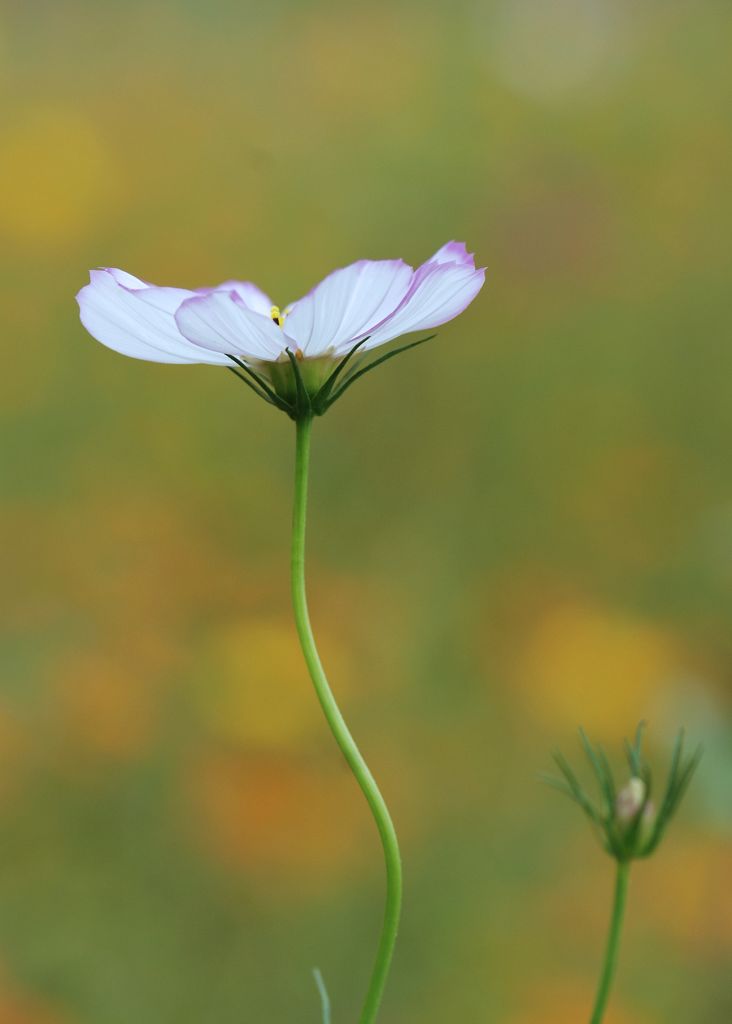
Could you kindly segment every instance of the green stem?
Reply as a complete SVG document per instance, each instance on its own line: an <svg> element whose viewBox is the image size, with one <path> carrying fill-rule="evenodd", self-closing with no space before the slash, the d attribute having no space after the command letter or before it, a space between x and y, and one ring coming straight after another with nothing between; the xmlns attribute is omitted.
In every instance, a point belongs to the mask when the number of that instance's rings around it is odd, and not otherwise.
<svg viewBox="0 0 732 1024"><path fill-rule="evenodd" d="M372 1024L376 1019L390 967L399 924L402 894L402 878L400 854L396 833L386 804L371 773L348 728L330 688L318 653L309 618L305 584L304 561L310 443L312 420L311 416L297 420L291 571L293 608L298 635L306 664L328 724L351 770L369 805L380 835L386 866L386 902L381 936L368 990L360 1018L360 1024Z"/></svg>
<svg viewBox="0 0 732 1024"><path fill-rule="evenodd" d="M601 1024L607 1005L611 987L617 965L619 944L627 898L630 865L630 861L618 861L617 871L612 916L605 954L604 962L593 1013L591 1019L591 1024Z"/></svg>

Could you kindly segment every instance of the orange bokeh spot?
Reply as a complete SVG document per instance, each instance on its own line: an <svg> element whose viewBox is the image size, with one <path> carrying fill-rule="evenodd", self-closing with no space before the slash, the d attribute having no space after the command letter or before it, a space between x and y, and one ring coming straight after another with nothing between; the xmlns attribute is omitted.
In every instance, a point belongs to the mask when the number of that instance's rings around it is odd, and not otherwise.
<svg viewBox="0 0 732 1024"><path fill-rule="evenodd" d="M634 897L648 919L656 923L663 934L704 958L712 958L732 949L732 889L729 883L732 876L732 844L726 839L701 838L682 841L678 838L664 846L663 854L636 874Z"/></svg>
<svg viewBox="0 0 732 1024"><path fill-rule="evenodd" d="M505 1024L587 1024L594 1001L595 993L591 987L576 980L556 981L552 980L538 987L533 985L529 995L526 1008L511 1016L506 1020ZM638 1013L620 1005L616 996L606 1012L603 1024L657 1024L656 1019Z"/></svg>
<svg viewBox="0 0 732 1024"><path fill-rule="evenodd" d="M70 1024L70 1019L66 1014L62 1014L52 1009L37 998L21 993L16 988L6 977L0 976L0 1024Z"/></svg>
<svg viewBox="0 0 732 1024"><path fill-rule="evenodd" d="M274 877L283 882L283 876L290 876L294 885L332 878L333 872L349 868L362 860L365 832L368 827L367 812L358 799L355 783L345 772L326 772L307 764L269 757L252 758L232 753L219 753L208 756L194 768L189 789L200 827L198 834L209 853L229 867Z"/></svg>
<svg viewBox="0 0 732 1024"><path fill-rule="evenodd" d="M83 654L65 661L55 679L62 728L74 750L83 754L124 759L136 756L147 747L153 727L155 707L151 687L144 678L125 672L116 661L97 654Z"/></svg>
<svg viewBox="0 0 732 1024"><path fill-rule="evenodd" d="M25 753L30 745L26 732L26 728L10 707L0 706L0 800L14 793L20 786L22 782L20 771Z"/></svg>

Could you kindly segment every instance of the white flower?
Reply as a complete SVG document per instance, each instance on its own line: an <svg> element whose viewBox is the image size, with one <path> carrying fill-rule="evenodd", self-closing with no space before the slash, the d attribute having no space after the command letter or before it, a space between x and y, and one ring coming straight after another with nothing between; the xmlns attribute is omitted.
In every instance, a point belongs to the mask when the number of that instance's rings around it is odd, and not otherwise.
<svg viewBox="0 0 732 1024"><path fill-rule="evenodd" d="M411 332L434 328L454 318L474 299L483 284L485 275L463 243L449 242L416 270L400 260L360 261L333 272L301 299L282 309L251 282L228 281L216 287L194 290L153 286L119 269L92 270L90 283L77 294L82 323L93 337L117 352L143 360L172 363L206 363L259 371L283 400L290 402L297 382L289 368L293 356L302 366L302 378L311 397L327 378L336 362L358 348L362 353Z"/></svg>

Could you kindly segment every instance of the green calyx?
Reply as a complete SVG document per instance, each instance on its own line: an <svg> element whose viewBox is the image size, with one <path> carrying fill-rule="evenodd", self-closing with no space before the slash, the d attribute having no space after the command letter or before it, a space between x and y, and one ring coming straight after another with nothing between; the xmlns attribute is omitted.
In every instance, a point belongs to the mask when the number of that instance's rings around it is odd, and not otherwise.
<svg viewBox="0 0 732 1024"><path fill-rule="evenodd" d="M356 380L388 360L435 337L433 335L390 350L370 362L356 355L369 338L358 341L340 360L327 356L307 358L289 349L285 351L286 359L270 362L248 363L233 354L228 356L236 366L227 367L264 401L286 413L290 418L296 421L324 414Z"/></svg>
<svg viewBox="0 0 732 1024"><path fill-rule="evenodd" d="M666 786L659 801L652 799L652 772L642 753L643 723L639 723L632 745L625 740L625 753L630 771L630 781L618 790L608 759L601 747L592 744L582 729L579 730L582 744L599 790L600 801L593 800L585 791L571 767L561 753L555 751L554 760L563 777L543 776L544 781L571 798L585 813L605 850L621 863L650 856L659 845L671 818L676 811L701 758L701 747L697 748L692 755L684 756L684 730L678 733L674 746Z"/></svg>

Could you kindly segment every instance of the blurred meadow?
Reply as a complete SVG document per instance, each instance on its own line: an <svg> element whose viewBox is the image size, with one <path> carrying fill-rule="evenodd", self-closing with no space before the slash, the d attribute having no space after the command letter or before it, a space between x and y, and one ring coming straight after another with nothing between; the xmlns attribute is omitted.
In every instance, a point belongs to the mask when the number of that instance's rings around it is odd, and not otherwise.
<svg viewBox="0 0 732 1024"><path fill-rule="evenodd" d="M312 614L335 690L392 807L402 838L407 890L403 925L382 1024L584 1024L588 1018L609 912L613 868L572 806L536 780L557 745L578 761L577 724L615 753L641 717L650 721L650 757L664 772L677 726L706 745L702 767L660 853L635 869L619 979L607 1024L725 1024L732 1019L732 347L730 341L731 5L713 0L500 0L313 2L7 0L0 10L0 219L4 364L2 376L2 683L0 691L0 1024L318 1024L312 966L323 969L339 1024L355 1020L375 949L384 896L380 850L369 815L322 721L294 639L287 582L293 426L219 368L162 366L127 360L91 340L79 324L74 296L94 265L120 266L152 282L190 287L250 277L285 304L334 268L359 258L401 257L416 265L450 238L465 239L489 272L479 300L432 343L374 373L316 425L309 548Z"/></svg>

